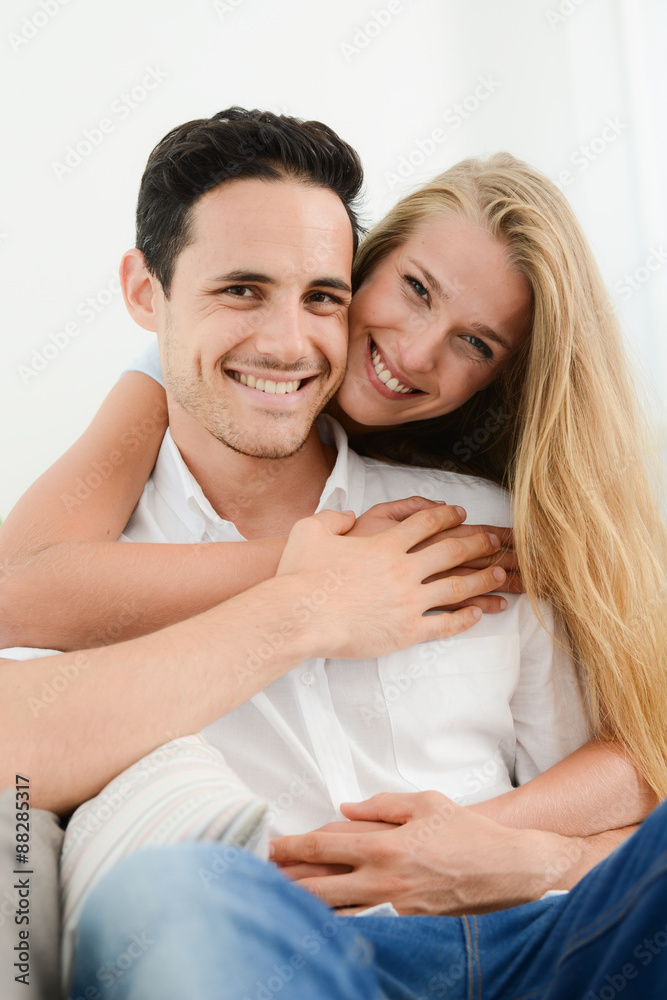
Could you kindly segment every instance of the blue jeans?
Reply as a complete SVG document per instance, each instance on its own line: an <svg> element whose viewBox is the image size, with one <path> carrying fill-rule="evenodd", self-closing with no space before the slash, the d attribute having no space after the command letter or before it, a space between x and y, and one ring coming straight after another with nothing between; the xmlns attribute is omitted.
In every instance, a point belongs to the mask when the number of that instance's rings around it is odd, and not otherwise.
<svg viewBox="0 0 667 1000"><path fill-rule="evenodd" d="M75 1000L371 1000L492 1000L616 1000L665 1000L667 996L667 802L654 811L635 834L594 869L568 894L477 917L336 917L330 909L286 879L278 870L232 847L199 843L146 850L120 863L94 890L82 914L71 998Z"/></svg>

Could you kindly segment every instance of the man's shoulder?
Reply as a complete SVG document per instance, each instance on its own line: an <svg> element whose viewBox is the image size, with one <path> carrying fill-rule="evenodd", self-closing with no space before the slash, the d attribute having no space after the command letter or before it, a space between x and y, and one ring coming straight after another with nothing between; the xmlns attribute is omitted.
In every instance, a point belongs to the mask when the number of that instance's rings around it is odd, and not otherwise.
<svg viewBox="0 0 667 1000"><path fill-rule="evenodd" d="M404 498L411 495L418 495L430 499L463 506L467 512L469 521L487 521L506 524L511 524L511 503L509 493L497 484L485 479L453 471L416 466L410 466L374 458L358 456L365 466L366 474L365 507L384 501Z"/></svg>

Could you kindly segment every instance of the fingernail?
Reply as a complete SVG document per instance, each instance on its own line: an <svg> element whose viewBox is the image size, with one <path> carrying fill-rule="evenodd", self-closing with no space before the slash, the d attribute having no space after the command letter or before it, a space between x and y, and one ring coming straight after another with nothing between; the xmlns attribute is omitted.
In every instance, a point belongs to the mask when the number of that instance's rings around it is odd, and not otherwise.
<svg viewBox="0 0 667 1000"><path fill-rule="evenodd" d="M501 597L500 602L500 606L501 610L505 610L507 608L508 604L507 600Z"/></svg>
<svg viewBox="0 0 667 1000"><path fill-rule="evenodd" d="M489 538L491 542L494 547L499 547L500 545L500 540L498 536L494 534L489 534Z"/></svg>
<svg viewBox="0 0 667 1000"><path fill-rule="evenodd" d="M495 567L493 570L493 575L496 580L500 582L505 579L505 574L504 570L500 567Z"/></svg>
<svg viewBox="0 0 667 1000"><path fill-rule="evenodd" d="M471 608L472 617L476 620L477 620L481 619L482 615L482 610L476 607Z"/></svg>
<svg viewBox="0 0 667 1000"><path fill-rule="evenodd" d="M465 509L459 506L454 507L458 513L462 518L466 518L466 513Z"/></svg>

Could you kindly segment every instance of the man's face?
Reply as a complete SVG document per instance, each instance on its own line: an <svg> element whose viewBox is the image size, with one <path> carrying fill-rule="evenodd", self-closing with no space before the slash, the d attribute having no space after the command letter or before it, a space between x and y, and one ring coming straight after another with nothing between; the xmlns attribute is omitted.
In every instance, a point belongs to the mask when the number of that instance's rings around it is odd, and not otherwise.
<svg viewBox="0 0 667 1000"><path fill-rule="evenodd" d="M336 390L344 374L347 345L347 324L353 244L350 220L340 199L330 190L291 180L242 179L221 185L203 195L194 207L193 242L178 255L168 300L157 290L158 338L172 421L196 422L231 449L242 454L262 458L284 458L299 450L308 438L317 415Z"/></svg>

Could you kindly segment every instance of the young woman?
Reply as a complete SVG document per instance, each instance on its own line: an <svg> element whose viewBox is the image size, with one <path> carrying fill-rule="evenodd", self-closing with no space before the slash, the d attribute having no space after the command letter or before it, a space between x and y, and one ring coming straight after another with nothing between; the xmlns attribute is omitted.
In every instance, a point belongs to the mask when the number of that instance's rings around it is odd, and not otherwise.
<svg viewBox="0 0 667 1000"><path fill-rule="evenodd" d="M562 616L586 684L595 728L602 739L622 746L657 796L667 795L667 643L665 633L667 541L650 467L649 433L632 386L618 324L587 242L565 198L548 179L505 153L485 161L465 160L401 201L371 232L356 255L347 375L331 408L362 452L413 464L445 467L490 478L508 488L513 499L515 547L529 599L550 599ZM5 558L43 573L60 571L58 592L50 607L32 604L31 646L41 628L48 632L47 646L59 645L54 632L70 587L97 576L90 600L115 608L140 598L151 628L198 612L274 573L284 541L279 539L228 546L146 546L119 559L108 540L119 536L152 468L166 424L165 394L157 381L132 371L121 378L84 436L25 496L3 527ZM235 286L228 294L255 295L254 289ZM12 644L26 642L23 636L9 635Z"/></svg>

